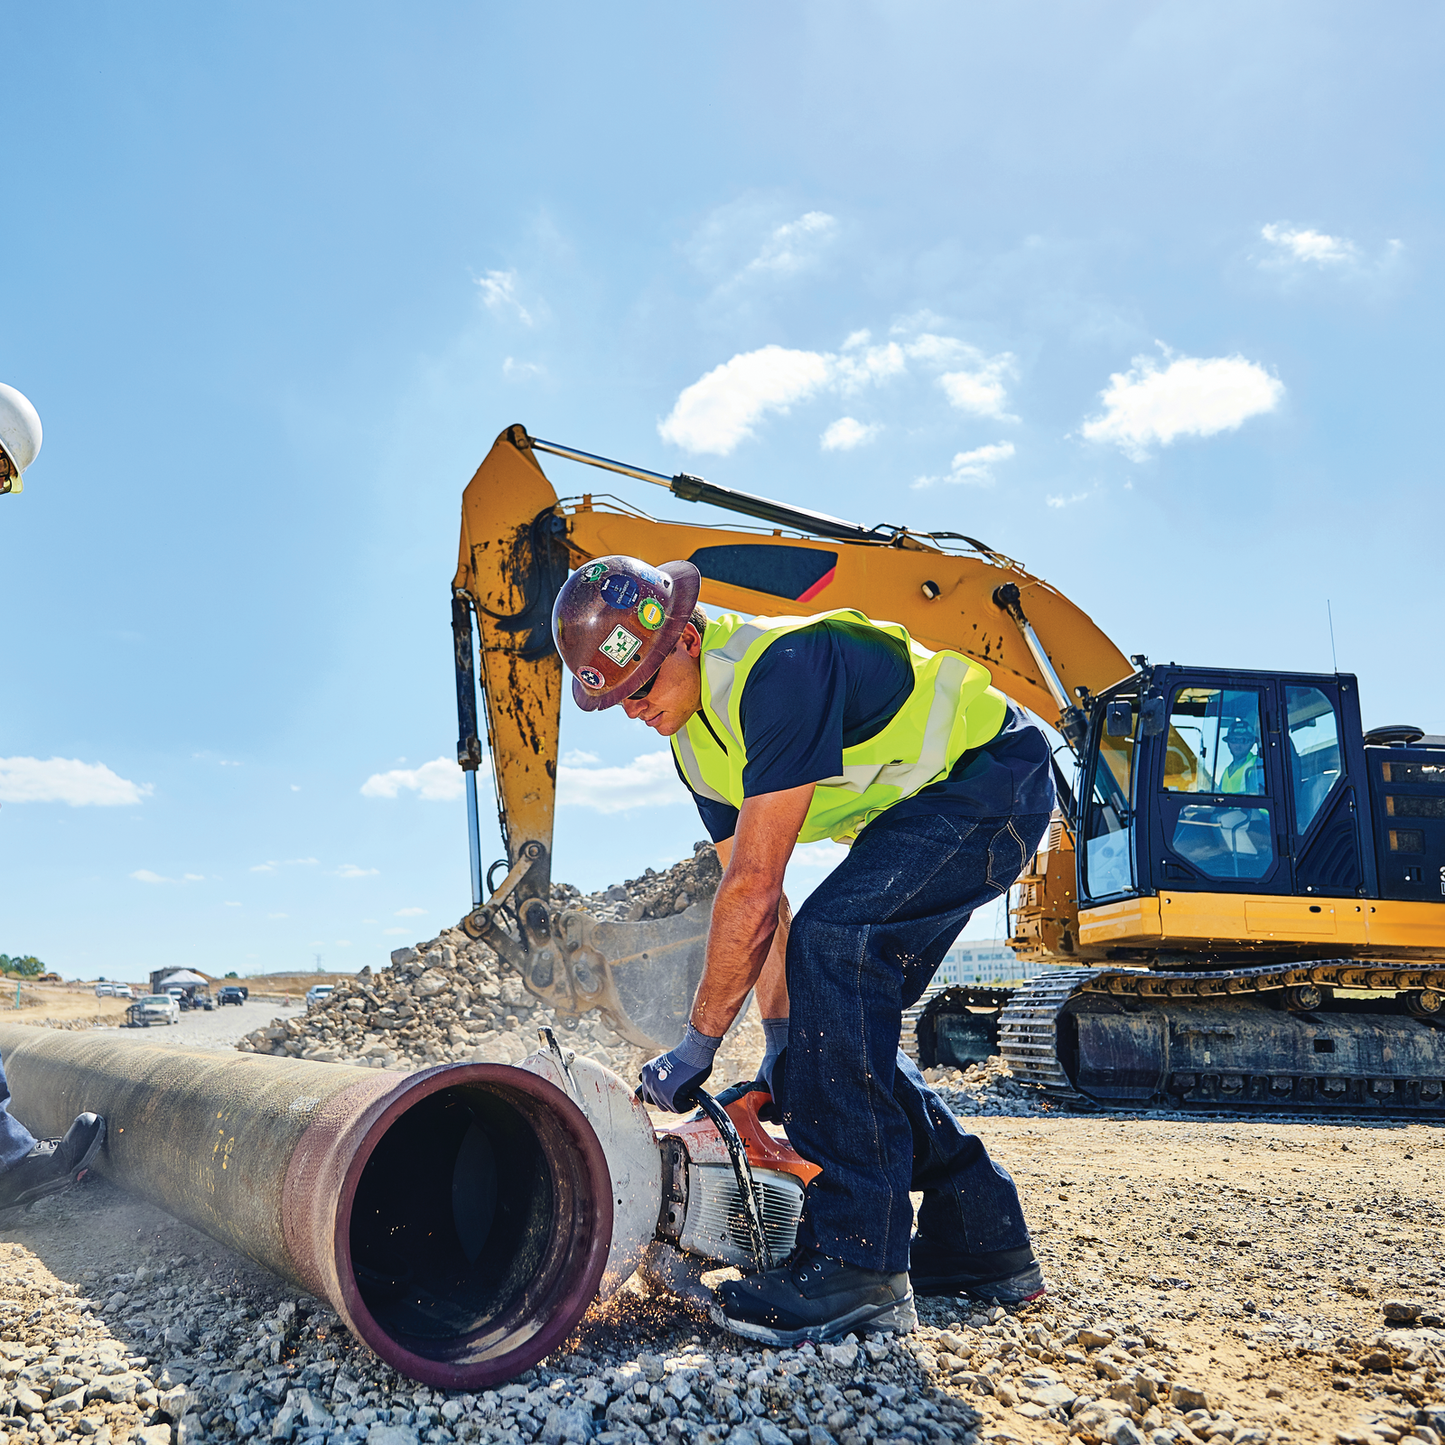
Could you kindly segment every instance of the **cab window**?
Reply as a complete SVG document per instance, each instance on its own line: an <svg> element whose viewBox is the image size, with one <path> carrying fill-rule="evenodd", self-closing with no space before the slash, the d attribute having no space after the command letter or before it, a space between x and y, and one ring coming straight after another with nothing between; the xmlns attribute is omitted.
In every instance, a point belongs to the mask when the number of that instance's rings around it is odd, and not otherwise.
<svg viewBox="0 0 1445 1445"><path fill-rule="evenodd" d="M1335 710L1326 695L1318 687L1286 687L1286 708L1289 745L1288 754L1295 818L1294 825L1297 836L1306 833L1341 772L1340 737Z"/></svg>
<svg viewBox="0 0 1445 1445"><path fill-rule="evenodd" d="M1262 741L1260 695L1256 691L1197 686L1177 688L1171 706L1163 783L1165 791L1218 795L1263 796L1266 791Z"/></svg>
<svg viewBox="0 0 1445 1445"><path fill-rule="evenodd" d="M1131 801L1138 712L1138 698L1119 699L1132 709L1127 736L1101 736L1093 767L1086 814L1084 851L1085 881L1088 897L1100 898L1134 889L1131 849Z"/></svg>

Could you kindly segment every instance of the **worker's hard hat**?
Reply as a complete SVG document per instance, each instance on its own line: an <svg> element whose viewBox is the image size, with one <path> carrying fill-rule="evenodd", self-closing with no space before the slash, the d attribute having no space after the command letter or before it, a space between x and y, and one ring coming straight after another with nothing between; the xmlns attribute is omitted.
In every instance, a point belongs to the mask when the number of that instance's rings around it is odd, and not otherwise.
<svg viewBox="0 0 1445 1445"><path fill-rule="evenodd" d="M560 590L552 612L553 636L562 659L573 674L573 700L586 712L614 706L655 676L688 623L700 592L701 574L691 562L677 561L654 567L636 557L613 555L592 560L571 574Z"/></svg>
<svg viewBox="0 0 1445 1445"><path fill-rule="evenodd" d="M40 450L42 443L42 429L40 419L34 407L24 395L13 387L0 383L0 444L11 463L11 476L0 481L0 493L23 491L21 478Z"/></svg>

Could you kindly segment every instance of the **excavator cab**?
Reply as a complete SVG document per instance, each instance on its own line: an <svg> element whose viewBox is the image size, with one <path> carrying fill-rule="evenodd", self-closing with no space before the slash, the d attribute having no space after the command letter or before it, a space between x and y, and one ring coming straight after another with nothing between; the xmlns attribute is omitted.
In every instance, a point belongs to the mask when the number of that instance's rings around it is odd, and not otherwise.
<svg viewBox="0 0 1445 1445"><path fill-rule="evenodd" d="M1282 959L1324 957L1346 948L1354 955L1420 958L1440 955L1438 905L1445 901L1445 742L1415 729L1362 730L1356 680L1351 674L1272 673L1168 666L1143 668L1093 699L1077 812L1078 941L1082 957L1095 961L1142 961L1198 967L1261 955Z"/></svg>
<svg viewBox="0 0 1445 1445"><path fill-rule="evenodd" d="M1378 892L1374 840L1365 824L1370 814L1365 751L1354 676L1244 672L1170 666L1144 670L1100 694L1084 764L1087 783L1081 799L1080 902L1085 909L1152 894L1351 898ZM1298 921L1324 917L1321 908L1306 904Z"/></svg>

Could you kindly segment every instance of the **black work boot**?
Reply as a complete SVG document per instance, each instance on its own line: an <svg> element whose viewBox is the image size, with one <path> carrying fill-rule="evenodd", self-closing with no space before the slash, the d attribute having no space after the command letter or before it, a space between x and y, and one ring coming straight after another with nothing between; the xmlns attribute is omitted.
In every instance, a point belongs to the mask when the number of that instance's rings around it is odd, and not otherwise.
<svg viewBox="0 0 1445 1445"><path fill-rule="evenodd" d="M864 1269L808 1249L798 1249L785 1265L762 1274L720 1284L718 1291L722 1304L711 1309L714 1321L734 1334L780 1346L832 1339L850 1332L889 1330L908 1334L918 1325L907 1274Z"/></svg>
<svg viewBox="0 0 1445 1445"><path fill-rule="evenodd" d="M931 1296L966 1294L981 1300L1002 1304L1016 1304L1037 1298L1045 1293L1046 1285L1031 1247L973 1255L953 1249L916 1233L910 1244L910 1277L913 1289L920 1295Z"/></svg>
<svg viewBox="0 0 1445 1445"><path fill-rule="evenodd" d="M29 1154L0 1174L0 1210L29 1204L47 1195L63 1190L83 1178L104 1140L106 1131L105 1120L93 1113L83 1113L77 1117L63 1139L39 1140Z"/></svg>

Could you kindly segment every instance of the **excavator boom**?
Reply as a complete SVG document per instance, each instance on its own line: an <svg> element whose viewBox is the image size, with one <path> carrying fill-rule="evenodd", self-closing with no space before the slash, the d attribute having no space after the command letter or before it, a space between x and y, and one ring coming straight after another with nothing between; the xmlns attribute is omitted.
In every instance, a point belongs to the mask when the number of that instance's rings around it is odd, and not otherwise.
<svg viewBox="0 0 1445 1445"><path fill-rule="evenodd" d="M520 425L502 432L465 490L452 606L461 729L457 758L466 772L472 837L473 908L465 926L514 965L531 992L568 1014L598 1007L616 1030L643 1047L670 1044L681 1033L701 966L710 905L698 902L673 919L601 924L578 910L554 910L550 886L562 669L550 636L550 608L569 571L596 556L626 553L651 562L690 559L703 574L703 602L752 614L796 614L849 606L902 624L926 647L958 651L989 668L996 686L1026 708L1058 721L1067 738L1078 727L1074 691L1099 689L1129 674L1130 666L1110 640L1068 598L1003 554L956 533L919 534L896 526L867 527L708 483L686 474L671 478L530 437ZM585 495L564 506L538 463L540 450L665 487L682 501L710 503L770 525L755 527L661 522L621 503ZM506 856L483 877L476 814L476 777L490 759ZM486 756L477 737L474 675L480 683L487 723Z"/></svg>

